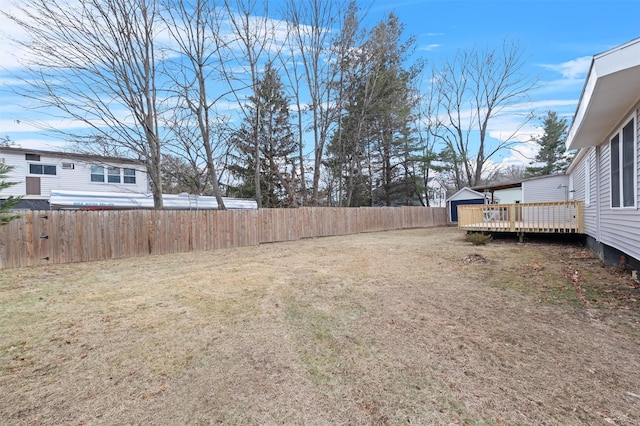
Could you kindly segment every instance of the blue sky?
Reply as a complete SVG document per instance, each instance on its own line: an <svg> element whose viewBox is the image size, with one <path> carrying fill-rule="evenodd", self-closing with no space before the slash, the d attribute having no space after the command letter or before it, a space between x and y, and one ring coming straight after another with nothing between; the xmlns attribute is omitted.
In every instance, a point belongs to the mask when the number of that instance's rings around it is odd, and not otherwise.
<svg viewBox="0 0 640 426"><path fill-rule="evenodd" d="M394 11L406 25L406 32L418 36L418 47L430 63L437 64L440 59L453 56L458 49L470 49L476 47L499 48L504 39L517 40L526 51L527 69L531 76L539 78L540 82L539 88L530 93L532 105L539 116L551 109L571 120L579 99L591 61L592 56L640 36L640 0L399 0L386 2L375 2L371 12L378 14ZM519 147L519 152L505 152L493 161L509 164L527 163L529 158L535 155L535 144L525 144ZM539 120L533 120L530 126L522 130L529 135L540 131ZM505 116L495 125L514 128L517 117L513 117L514 123Z"/></svg>
<svg viewBox="0 0 640 426"><path fill-rule="evenodd" d="M418 49L416 53L424 57L428 65L436 65L441 58L452 57L458 49L481 48L499 48L504 39L517 40L526 51L528 73L540 79L540 87L530 94L532 105L541 116L548 109L570 118L574 112L582 89L592 56L640 36L640 0L387 0L361 1L362 6L370 5L367 21L371 24L377 22L390 12L394 12L406 26L405 33L417 36ZM0 81L2 85L0 93L0 137L8 136L14 143L27 147L51 149L61 142L27 124L30 116L23 100L8 93L12 80L8 71L19 75L20 70L5 39L9 35L18 35L17 30L2 17L0 21ZM513 164L528 162L520 154L507 152L493 161ZM508 117L503 117L492 129L497 133L515 125ZM533 145L523 145L520 151L529 157L535 153ZM525 131L523 138L536 132L535 125L540 123L536 120ZM0 0L2 10L10 10L10 0Z"/></svg>

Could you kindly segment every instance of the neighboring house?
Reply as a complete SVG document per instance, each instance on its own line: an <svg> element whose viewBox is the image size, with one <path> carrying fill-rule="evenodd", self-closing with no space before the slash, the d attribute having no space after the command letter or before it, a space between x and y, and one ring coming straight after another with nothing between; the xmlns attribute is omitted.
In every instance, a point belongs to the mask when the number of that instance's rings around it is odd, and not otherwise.
<svg viewBox="0 0 640 426"><path fill-rule="evenodd" d="M138 161L126 159L74 153L37 150L9 147L0 147L0 161L13 167L6 180L18 183L0 192L0 200L5 199L9 196L24 196L17 208L28 209L48 209L51 190L74 190L96 192L142 193L148 193L148 180L144 166Z"/></svg>
<svg viewBox="0 0 640 426"><path fill-rule="evenodd" d="M563 174L549 175L530 178L522 181L522 192L521 197L523 203L558 202L564 202L572 200L572 189L570 183L570 176Z"/></svg>
<svg viewBox="0 0 640 426"><path fill-rule="evenodd" d="M484 194L467 187L460 190L446 200L449 216L449 221L453 223L458 222L458 206L463 205L485 204L486 202Z"/></svg>
<svg viewBox="0 0 640 426"><path fill-rule="evenodd" d="M573 185L574 199L584 201L584 222L588 245L597 252L606 263L620 264L635 269L640 269L640 150L639 146L640 122L640 37L627 43L593 57L590 70L567 139L567 149L579 151L567 171Z"/></svg>
<svg viewBox="0 0 640 426"><path fill-rule="evenodd" d="M429 177L427 181L426 190L427 199L427 203L429 207L446 207L446 196L447 190L445 185L438 179L434 177Z"/></svg>

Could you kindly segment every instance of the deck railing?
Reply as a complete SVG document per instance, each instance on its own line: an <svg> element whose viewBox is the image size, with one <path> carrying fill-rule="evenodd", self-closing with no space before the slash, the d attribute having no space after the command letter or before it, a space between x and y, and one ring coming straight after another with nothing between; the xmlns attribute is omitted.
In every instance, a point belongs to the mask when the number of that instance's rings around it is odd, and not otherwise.
<svg viewBox="0 0 640 426"><path fill-rule="evenodd" d="M571 201L567 202L555 202L508 204L464 205L458 206L458 227L465 230L499 232L568 233L583 233L584 229L583 214L583 203L579 201Z"/></svg>

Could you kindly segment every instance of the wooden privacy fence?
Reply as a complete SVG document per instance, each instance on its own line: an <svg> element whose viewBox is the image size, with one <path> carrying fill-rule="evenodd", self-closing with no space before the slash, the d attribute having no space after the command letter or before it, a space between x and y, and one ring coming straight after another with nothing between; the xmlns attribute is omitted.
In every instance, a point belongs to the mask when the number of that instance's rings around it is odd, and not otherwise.
<svg viewBox="0 0 640 426"><path fill-rule="evenodd" d="M142 256L146 255L210 250L308 238L446 225L446 209L417 207L347 208L312 207L296 209L271 209L220 211L136 210L104 211L33 211L24 213L22 217L0 227L0 269Z"/></svg>

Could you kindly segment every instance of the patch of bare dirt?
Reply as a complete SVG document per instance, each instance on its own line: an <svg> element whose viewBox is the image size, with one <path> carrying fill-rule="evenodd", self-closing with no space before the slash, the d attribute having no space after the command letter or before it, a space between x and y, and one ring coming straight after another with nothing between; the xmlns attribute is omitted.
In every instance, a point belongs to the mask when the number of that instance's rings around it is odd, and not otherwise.
<svg viewBox="0 0 640 426"><path fill-rule="evenodd" d="M0 424L518 424L640 424L640 288L618 269L606 268L580 247L500 241L472 249L457 229L439 228L319 239L219 251L2 271L0 282Z"/></svg>
<svg viewBox="0 0 640 426"><path fill-rule="evenodd" d="M480 254L474 253L468 255L461 259L461 262L465 264L478 264L476 263L482 264L490 262L485 257Z"/></svg>

